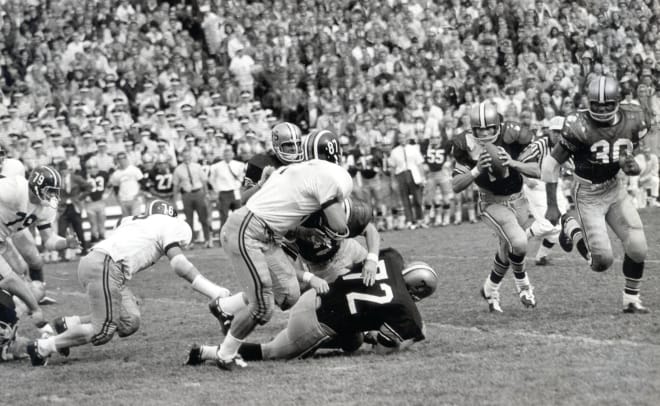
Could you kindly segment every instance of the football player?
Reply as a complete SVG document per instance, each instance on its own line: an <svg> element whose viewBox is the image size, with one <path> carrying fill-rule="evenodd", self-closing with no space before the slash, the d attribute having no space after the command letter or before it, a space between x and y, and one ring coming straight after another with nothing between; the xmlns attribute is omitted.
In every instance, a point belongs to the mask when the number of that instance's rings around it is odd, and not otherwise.
<svg viewBox="0 0 660 406"><path fill-rule="evenodd" d="M428 139L423 140L420 146L427 168L427 183L424 192L426 205L434 215L434 226L446 226L450 224L451 212L450 204L453 198L453 192L451 186L451 142L447 137L442 137L438 134Z"/></svg>
<svg viewBox="0 0 660 406"><path fill-rule="evenodd" d="M274 126L271 132L272 149L262 154L257 154L250 159L247 164L243 187L241 191L241 201L244 205L252 195L257 192L263 183L274 170L284 165L295 163L302 162L304 158L302 147L302 133L299 127L292 123L284 122Z"/></svg>
<svg viewBox="0 0 660 406"><path fill-rule="evenodd" d="M294 268L283 261L281 267L269 270L268 257L283 250L277 241L300 225L306 217L319 210L323 210L327 223L323 230L329 238L340 240L347 237L349 233L342 201L351 194L353 186L352 179L346 170L341 167L341 149L337 135L325 130L315 130L306 137L303 147L305 161L277 169L243 207L233 212L229 217L221 232L222 245L232 262L235 271L243 282L248 299L248 306L236 314L219 350L219 365L227 370L245 366L237 352L241 343L258 324L266 324L270 319L275 305L273 287L275 282L290 289L288 297L292 305L300 296Z"/></svg>
<svg viewBox="0 0 660 406"><path fill-rule="evenodd" d="M17 334L19 315L17 314L16 307L11 294L0 288L0 361L8 361L27 358L27 354L25 351L25 346L27 343L27 339L22 337Z"/></svg>
<svg viewBox="0 0 660 406"><path fill-rule="evenodd" d="M172 203L173 199L174 191L172 179L172 169L168 157L161 155L159 155L156 160L155 166L146 174L147 181L143 185L145 196L149 201L158 200L163 200Z"/></svg>
<svg viewBox="0 0 660 406"><path fill-rule="evenodd" d="M548 261L547 257L549 252L557 242L561 230L560 226L551 224L545 217L547 209L545 184L539 180L542 162L550 153L553 146L557 143L565 118L560 116L554 116L549 123L548 132L533 142L524 150L519 159L535 171L534 175L524 178L523 191L529 202L530 211L534 217L534 221L527 229L528 238L541 239L541 244L535 258L536 265L543 266L547 265ZM568 202L562 192L558 191L557 201L561 212L565 213L568 209Z"/></svg>
<svg viewBox="0 0 660 406"><path fill-rule="evenodd" d="M85 208L87 213L87 218L90 224L91 242L93 244L101 240L105 239L105 225L106 217L105 212L106 204L106 200L110 192L107 187L109 176L108 172L100 170L96 160L88 160L85 164L85 178L91 188L86 200Z"/></svg>
<svg viewBox="0 0 660 406"><path fill-rule="evenodd" d="M532 286L525 270L525 258L527 250L527 236L525 230L530 216L528 203L522 192L523 175L533 174L533 170L525 167L517 159L519 155L531 142L532 134L524 131L519 124L512 122L504 122L493 104L483 102L471 108L470 117L472 133L464 132L453 137L453 154L456 162L453 174L452 185L455 193L459 193L474 182L479 187L479 202L482 216L493 229L499 238L499 247L495 256L493 268L481 290L482 297L487 301L491 312L502 312L499 297L499 287L506 272L511 267L514 273L515 283L521 303L526 307L534 307L536 302ZM503 175L497 175L493 169L493 158L484 146L489 143L496 145L498 152L498 158L506 170Z"/></svg>
<svg viewBox="0 0 660 406"><path fill-rule="evenodd" d="M47 250L59 250L67 248L79 248L79 241L74 236L61 237L52 232L51 224L55 218L62 181L59 173L50 167L37 167L30 175L28 180L19 176L0 178L0 241L0 287L20 299L27 309L21 311L31 314L36 326L47 332L49 327L43 319L43 315L34 295L24 280L18 277L15 270L22 259L16 250L9 248L8 239L18 233L34 224L40 232L40 236Z"/></svg>
<svg viewBox="0 0 660 406"><path fill-rule="evenodd" d="M177 211L170 203L157 199L149 205L146 215L121 218L112 236L95 245L87 256L81 259L78 268L78 277L87 294L91 309L91 315L57 318L54 323L58 334L29 343L27 349L33 366L44 366L52 353L57 352L68 355L69 348L86 344L102 345L110 341L116 332L121 337L129 336L138 330L140 322L140 312L135 297L126 285L127 281L139 272L150 267L162 257L167 256L174 273L191 283L193 289L209 298L229 295L228 290L213 283L203 276L184 254L181 247L190 243L192 232L188 224L177 216Z"/></svg>
<svg viewBox="0 0 660 406"><path fill-rule="evenodd" d="M414 262L405 267L401 253L391 248L380 251L376 284L367 287L362 281L360 264L334 281L325 295L320 295L313 289L305 292L291 310L287 326L272 340L264 344L242 343L238 351L245 360L267 360L301 358L310 356L319 348L342 348L348 351L355 351L362 343L362 332L370 332L368 341L372 343L377 352L388 353L403 349L425 338L422 318L415 303L433 294L439 282L437 273L426 263ZM207 360L218 360L216 346L198 346L194 345L189 354L187 364L198 365Z"/></svg>
<svg viewBox="0 0 660 406"><path fill-rule="evenodd" d="M648 130L642 109L634 104L620 105L620 89L616 79L605 76L597 76L588 84L587 93L590 108L567 116L559 142L553 149L550 156L542 162L542 180L546 182L547 206L546 218L555 225L561 218L562 228L560 242L563 248L570 250L574 244L580 253L590 264L592 270L599 272L605 271L612 265L614 258L608 232L608 225L622 242L624 250L623 271L625 282L623 294L623 312L628 313L648 313L649 309L643 306L639 295L647 249L647 243L641 219L625 187L617 178L620 171L630 176L639 175L640 169L634 158L633 151ZM556 191L561 165L572 157L575 165L574 177L576 182L573 195L578 220L568 215L561 216L556 199Z"/></svg>

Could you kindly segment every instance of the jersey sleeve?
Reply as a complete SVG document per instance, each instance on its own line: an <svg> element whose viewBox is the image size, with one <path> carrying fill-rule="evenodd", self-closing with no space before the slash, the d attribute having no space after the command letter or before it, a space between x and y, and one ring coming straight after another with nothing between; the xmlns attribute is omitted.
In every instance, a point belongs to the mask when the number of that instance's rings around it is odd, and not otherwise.
<svg viewBox="0 0 660 406"><path fill-rule="evenodd" d="M399 311L393 310L391 312L392 316L380 326L378 333L378 340L381 345L388 347L397 347L407 340L420 341L424 339L423 326L420 315L416 308L403 308Z"/></svg>
<svg viewBox="0 0 660 406"><path fill-rule="evenodd" d="M57 214L56 209L50 207L46 207L42 214L40 216L35 223L38 230L43 230L50 227L52 223L54 223Z"/></svg>
<svg viewBox="0 0 660 406"><path fill-rule="evenodd" d="M353 180L345 169L333 164L329 164L333 166L329 168L317 168L322 172L314 186L314 191L322 210L336 202L340 202L346 198L351 194L353 186Z"/></svg>
<svg viewBox="0 0 660 406"><path fill-rule="evenodd" d="M563 127L560 134L559 143L564 149L572 153L577 152L580 146L581 142L581 138L580 136L583 131L580 127L579 121L580 121L579 117L575 114L570 114L566 119Z"/></svg>
<svg viewBox="0 0 660 406"><path fill-rule="evenodd" d="M460 134L453 138L451 144L451 153L455 160L455 164L453 172L453 176L469 172L474 165L471 161L469 154L467 150L467 145L465 141L465 134Z"/></svg>
<svg viewBox="0 0 660 406"><path fill-rule="evenodd" d="M243 185L245 187L250 187L256 185L259 181L261 177L262 172L262 168L255 165L251 162L248 162L246 169Z"/></svg>
<svg viewBox="0 0 660 406"><path fill-rule="evenodd" d="M192 241L192 231L189 225L185 221L166 216L163 217L170 220L167 221L162 221L162 246L165 253L171 248L176 246L187 245Z"/></svg>
<svg viewBox="0 0 660 406"><path fill-rule="evenodd" d="M525 163L530 162L540 162L544 156L546 156L548 152L548 146L546 138L542 138L533 142L526 147L521 153L518 160Z"/></svg>

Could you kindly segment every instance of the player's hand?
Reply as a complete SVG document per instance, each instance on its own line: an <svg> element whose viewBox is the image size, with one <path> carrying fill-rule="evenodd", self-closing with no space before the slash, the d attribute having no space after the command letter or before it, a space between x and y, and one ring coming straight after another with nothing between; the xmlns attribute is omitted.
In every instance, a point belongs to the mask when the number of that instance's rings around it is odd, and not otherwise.
<svg viewBox="0 0 660 406"><path fill-rule="evenodd" d="M498 157L502 162L502 163L505 167L510 165L509 164L512 159L508 152L503 148L503 147L499 146L497 147L498 151Z"/></svg>
<svg viewBox="0 0 660 406"><path fill-rule="evenodd" d="M327 282L323 279L316 276L313 276L311 280L309 281L310 285L317 293L321 295L326 294L329 290L329 286Z"/></svg>
<svg viewBox="0 0 660 406"><path fill-rule="evenodd" d="M547 210L546 211L545 218L553 225L557 225L561 216L561 214L557 206L548 206Z"/></svg>
<svg viewBox="0 0 660 406"><path fill-rule="evenodd" d="M490 169L492 165L492 158L489 153L485 150L480 154L480 155L477 162L477 166L482 173L486 170Z"/></svg>
<svg viewBox="0 0 660 406"><path fill-rule="evenodd" d="M76 249L81 248L81 244L76 235L72 233L69 229L66 234L66 247L70 249Z"/></svg>
<svg viewBox="0 0 660 406"><path fill-rule="evenodd" d="M377 263L372 260L368 260L364 262L361 274L362 279L365 286L371 286L375 283L375 279L377 271Z"/></svg>
<svg viewBox="0 0 660 406"><path fill-rule="evenodd" d="M636 176L641 173L641 169L639 165L632 154L623 154L620 156L619 163L620 167L625 174L629 176Z"/></svg>

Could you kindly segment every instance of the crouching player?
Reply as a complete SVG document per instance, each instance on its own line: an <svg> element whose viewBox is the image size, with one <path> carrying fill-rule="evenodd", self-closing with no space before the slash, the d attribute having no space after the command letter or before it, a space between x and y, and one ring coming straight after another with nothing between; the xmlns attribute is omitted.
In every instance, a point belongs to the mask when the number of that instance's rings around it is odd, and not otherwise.
<svg viewBox="0 0 660 406"><path fill-rule="evenodd" d="M432 295L439 283L437 273L429 266L421 262L414 262L405 267L401 253L391 248L380 251L375 284L367 286L363 283L361 263L334 281L325 295L319 295L313 288L304 293L293 307L286 327L272 340L264 344L243 343L238 351L245 360L265 360L302 358L310 356L320 347L326 348L331 341L350 350L358 349L361 340L354 340L365 332L375 332L369 335L377 351L385 353L399 350L424 339L422 319L415 302ZM207 360L217 360L217 346L193 347L187 364L197 365Z"/></svg>
<svg viewBox="0 0 660 406"><path fill-rule="evenodd" d="M78 277L87 294L92 310L91 315L67 317L55 321L55 327L59 335L37 340L26 347L33 366L45 365L50 355L57 351L67 356L69 348L86 344L102 345L110 341L116 332L122 338L137 332L140 322L140 311L134 295L126 286L126 282L139 272L151 266L163 256L167 256L176 274L191 283L194 290L210 298L228 295L229 291L207 280L184 255L181 248L189 243L192 237L192 232L188 224L177 216L176 208L164 201L155 199L148 207L146 216L122 217L111 237L95 245L90 253L81 259L78 269Z"/></svg>

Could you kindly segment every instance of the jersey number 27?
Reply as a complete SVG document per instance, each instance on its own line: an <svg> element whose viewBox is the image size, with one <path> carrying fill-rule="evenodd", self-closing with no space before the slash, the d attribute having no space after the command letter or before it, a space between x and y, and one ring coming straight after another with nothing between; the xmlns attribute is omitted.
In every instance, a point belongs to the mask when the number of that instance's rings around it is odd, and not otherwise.
<svg viewBox="0 0 660 406"><path fill-rule="evenodd" d="M358 312L356 302L359 301L364 301L379 304L385 304L391 302L394 296L392 289L386 282L381 282L374 285L384 292L384 295L377 295L355 292L348 293L346 296L350 313L355 314ZM388 279L387 271L384 260L380 260L378 263L377 272L375 278L376 281ZM343 276L343 280L361 279L363 277L358 274L351 274Z"/></svg>

